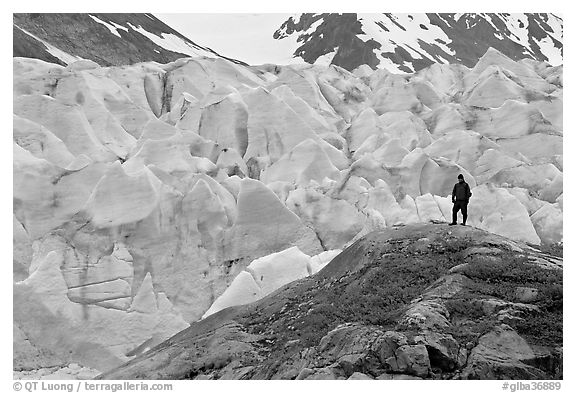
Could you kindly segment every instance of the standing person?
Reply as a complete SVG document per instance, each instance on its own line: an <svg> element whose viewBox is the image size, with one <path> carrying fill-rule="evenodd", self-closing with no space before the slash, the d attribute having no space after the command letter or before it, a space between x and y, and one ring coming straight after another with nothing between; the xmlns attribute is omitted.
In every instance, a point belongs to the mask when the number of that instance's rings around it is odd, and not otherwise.
<svg viewBox="0 0 576 393"><path fill-rule="evenodd" d="M466 225L467 215L467 206L470 198L472 194L469 186L464 180L463 174L458 174L458 181L455 185L452 192L452 202L454 205L452 211L452 221L449 225L457 225L457 214L460 209L462 211L463 221L461 225Z"/></svg>

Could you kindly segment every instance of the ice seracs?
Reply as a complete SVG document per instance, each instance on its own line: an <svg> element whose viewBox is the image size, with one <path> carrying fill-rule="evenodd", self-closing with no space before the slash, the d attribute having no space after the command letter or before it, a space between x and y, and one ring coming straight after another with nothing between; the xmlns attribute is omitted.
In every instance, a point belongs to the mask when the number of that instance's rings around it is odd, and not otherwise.
<svg viewBox="0 0 576 393"><path fill-rule="evenodd" d="M69 105L46 95L22 95L15 99L14 104L14 113L22 118L25 118L43 126L64 142L68 150L75 155L83 154L97 161L111 161L116 158L116 154L104 146L95 133L82 110L77 105Z"/></svg>
<svg viewBox="0 0 576 393"><path fill-rule="evenodd" d="M230 253L233 249L236 255L248 256L255 251L269 253L276 249L285 247L291 244L296 244L303 251L308 252L321 251L319 243L315 238L314 232L302 222L298 216L288 209L278 198L275 194L262 183L256 180L245 178L240 183L240 187L237 199L237 219L233 226L227 234L231 249L224 252Z"/></svg>
<svg viewBox="0 0 576 393"><path fill-rule="evenodd" d="M67 148L60 138L56 137L53 133L44 127L32 121L17 116L13 116L13 137L15 142L39 158L42 158L60 167L65 168L73 162L76 158Z"/></svg>
<svg viewBox="0 0 576 393"><path fill-rule="evenodd" d="M329 157L318 143L311 139L306 139L299 144L264 171L261 176L261 180L266 184L275 181L288 181L296 184L305 186L312 180L320 182L326 177L334 180L338 180L340 176L340 172L332 163Z"/></svg>
<svg viewBox="0 0 576 393"><path fill-rule="evenodd" d="M224 308L257 300L288 282L320 271L339 251L368 232L387 227L426 222L442 224L451 220L451 190L461 172L472 189L468 224L530 244L562 242L563 184L562 69L548 65L513 61L490 51L475 69L453 65L437 65L413 74L399 75L363 67L351 73L337 67L302 65L246 67L220 59L190 58L168 64L144 63L121 67L98 67L86 62L64 68L37 61L14 58L13 175L13 257L17 336L34 344L37 353L105 371L194 321Z"/></svg>
<svg viewBox="0 0 576 393"><path fill-rule="evenodd" d="M158 203L158 196L156 188L159 186L160 182L147 168L143 168L139 173L132 175L127 174L119 163L115 162L109 169L95 187L94 191L87 202L87 210L95 226L102 227L113 227L129 223L138 222L149 215ZM131 198L124 198L125 194L130 194Z"/></svg>
<svg viewBox="0 0 576 393"><path fill-rule="evenodd" d="M470 208L474 208L477 214L469 216L469 224L482 229L487 228L497 228L498 232L514 240L522 239L533 244L540 244L541 240L538 236L534 227L526 210L519 200L512 195L505 189L495 187L491 185L482 185L473 189L474 201L470 204Z"/></svg>

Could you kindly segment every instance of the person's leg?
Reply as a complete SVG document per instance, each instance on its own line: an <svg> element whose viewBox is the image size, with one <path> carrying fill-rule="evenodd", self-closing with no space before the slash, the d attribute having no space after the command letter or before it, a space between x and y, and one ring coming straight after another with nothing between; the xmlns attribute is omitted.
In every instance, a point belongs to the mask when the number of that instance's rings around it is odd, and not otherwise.
<svg viewBox="0 0 576 393"><path fill-rule="evenodd" d="M457 215L459 208L459 204L457 200L453 205L452 214L452 222L451 224L455 225L457 222Z"/></svg>
<svg viewBox="0 0 576 393"><path fill-rule="evenodd" d="M461 206L461 208L463 219L463 225L466 225L467 217L467 203L465 202L463 202Z"/></svg>

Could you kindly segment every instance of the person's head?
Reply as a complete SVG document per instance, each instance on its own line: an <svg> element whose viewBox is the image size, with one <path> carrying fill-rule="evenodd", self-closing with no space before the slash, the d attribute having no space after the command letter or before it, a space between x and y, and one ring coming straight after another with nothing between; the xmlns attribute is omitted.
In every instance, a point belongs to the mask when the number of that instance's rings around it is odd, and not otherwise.
<svg viewBox="0 0 576 393"><path fill-rule="evenodd" d="M461 184L462 183L464 182L464 178L462 174L459 174L458 176L458 180Z"/></svg>

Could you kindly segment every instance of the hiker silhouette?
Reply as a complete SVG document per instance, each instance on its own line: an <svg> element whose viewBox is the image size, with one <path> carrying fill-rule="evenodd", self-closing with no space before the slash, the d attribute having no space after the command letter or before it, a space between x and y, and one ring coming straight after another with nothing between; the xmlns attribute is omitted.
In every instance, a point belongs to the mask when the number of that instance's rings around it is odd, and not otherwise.
<svg viewBox="0 0 576 393"><path fill-rule="evenodd" d="M465 182L462 174L458 174L458 183L455 184L452 193L452 201L453 205L452 214L452 221L449 225L457 225L457 214L460 209L463 217L463 221L461 225L466 225L467 217L467 208L469 200L472 195L469 185Z"/></svg>

